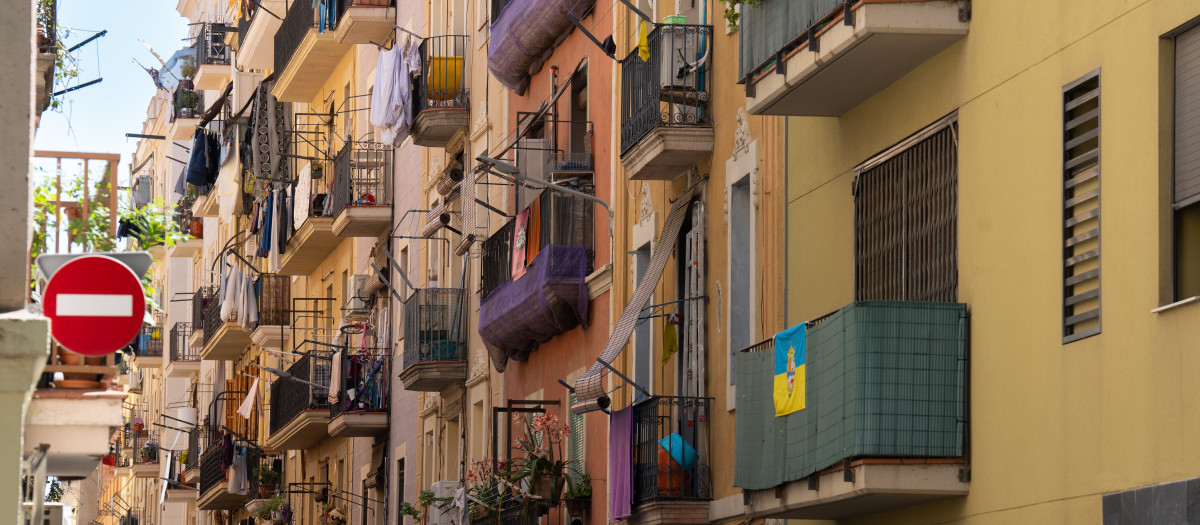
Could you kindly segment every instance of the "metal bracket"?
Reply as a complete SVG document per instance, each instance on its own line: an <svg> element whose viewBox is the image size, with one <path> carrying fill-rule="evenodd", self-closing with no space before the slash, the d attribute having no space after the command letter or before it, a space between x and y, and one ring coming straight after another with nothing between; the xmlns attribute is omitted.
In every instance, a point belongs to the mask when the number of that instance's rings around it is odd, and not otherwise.
<svg viewBox="0 0 1200 525"><path fill-rule="evenodd" d="M785 75L787 70L786 65L786 58L784 53L782 50L776 54L775 69L775 73L781 75Z"/></svg>
<svg viewBox="0 0 1200 525"><path fill-rule="evenodd" d="M855 21L854 14L851 8L852 0L847 0L843 5L843 24L847 26L853 27L855 25Z"/></svg>
<svg viewBox="0 0 1200 525"><path fill-rule="evenodd" d="M815 33L810 30L808 37L808 47L809 51L816 52L820 52L820 47L819 40L815 34Z"/></svg>
<svg viewBox="0 0 1200 525"><path fill-rule="evenodd" d="M616 375L628 384L632 386L642 393L647 397L652 397L652 394L636 382L632 380L616 369L603 359L598 358L595 360L611 372Z"/></svg>
<svg viewBox="0 0 1200 525"><path fill-rule="evenodd" d="M854 473L851 466L852 462L850 458L843 459L843 481L847 483L854 483Z"/></svg>
<svg viewBox="0 0 1200 525"><path fill-rule="evenodd" d="M808 490L815 491L819 490L819 474L815 473L808 477Z"/></svg>

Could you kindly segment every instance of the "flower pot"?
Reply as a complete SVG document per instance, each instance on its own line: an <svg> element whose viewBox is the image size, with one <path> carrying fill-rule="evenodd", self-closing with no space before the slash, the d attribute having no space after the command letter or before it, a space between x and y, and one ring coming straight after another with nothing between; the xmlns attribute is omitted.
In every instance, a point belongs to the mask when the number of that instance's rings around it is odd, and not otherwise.
<svg viewBox="0 0 1200 525"><path fill-rule="evenodd" d="M275 484L268 484L260 482L259 487L259 497L263 499L270 498L275 491Z"/></svg>
<svg viewBox="0 0 1200 525"><path fill-rule="evenodd" d="M570 517L579 517L584 515L590 506L590 497L578 497L576 498L569 498L563 501Z"/></svg>
<svg viewBox="0 0 1200 525"><path fill-rule="evenodd" d="M564 485L562 476L554 476L542 475L535 478L532 488L532 494L536 497L549 500L558 499L563 489Z"/></svg>
<svg viewBox="0 0 1200 525"><path fill-rule="evenodd" d="M189 224L188 233L193 237L198 239L203 238L203 219L197 218L193 218Z"/></svg>

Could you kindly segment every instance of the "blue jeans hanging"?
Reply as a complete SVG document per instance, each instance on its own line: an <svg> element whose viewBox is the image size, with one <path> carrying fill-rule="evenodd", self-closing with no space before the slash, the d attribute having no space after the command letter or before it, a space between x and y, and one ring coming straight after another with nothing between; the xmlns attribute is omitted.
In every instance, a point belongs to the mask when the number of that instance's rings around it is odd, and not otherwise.
<svg viewBox="0 0 1200 525"><path fill-rule="evenodd" d="M337 0L319 0L318 7L318 22L317 27L319 33L324 33L327 29L332 31L336 24L336 4Z"/></svg>

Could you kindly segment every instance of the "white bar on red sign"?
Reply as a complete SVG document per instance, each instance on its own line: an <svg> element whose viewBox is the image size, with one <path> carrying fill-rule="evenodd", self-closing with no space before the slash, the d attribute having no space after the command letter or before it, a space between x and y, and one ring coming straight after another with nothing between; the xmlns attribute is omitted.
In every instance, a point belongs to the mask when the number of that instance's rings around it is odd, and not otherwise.
<svg viewBox="0 0 1200 525"><path fill-rule="evenodd" d="M57 298L56 309L56 316L95 317L129 317L133 315L133 297L125 294L59 294Z"/></svg>

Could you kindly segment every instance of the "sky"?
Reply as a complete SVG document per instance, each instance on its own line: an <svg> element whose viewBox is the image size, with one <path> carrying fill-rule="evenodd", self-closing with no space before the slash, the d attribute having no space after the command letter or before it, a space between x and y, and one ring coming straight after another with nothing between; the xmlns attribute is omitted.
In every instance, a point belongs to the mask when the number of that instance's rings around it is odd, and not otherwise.
<svg viewBox="0 0 1200 525"><path fill-rule="evenodd" d="M108 30L106 35L75 51L81 70L76 84L102 77L103 82L65 94L61 110L48 109L44 112L35 139L35 149L108 153L118 153L122 156L118 173L120 186L128 185L128 168L138 139L127 139L124 133L140 133L147 106L156 89L149 75L130 59L135 58L147 67L156 68L161 66L139 40L145 41L164 59L169 59L173 52L187 45L188 28L186 19L176 13L176 0L58 0L58 19L60 26L73 29L65 42L67 48L102 30Z"/></svg>

